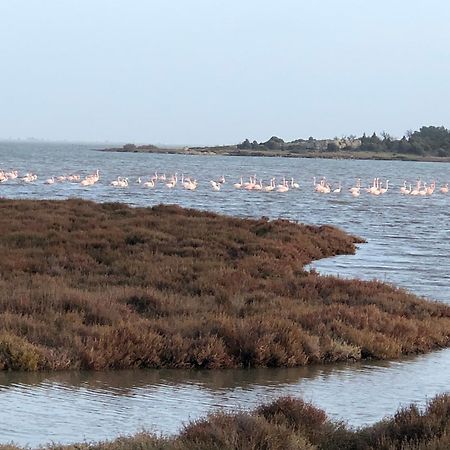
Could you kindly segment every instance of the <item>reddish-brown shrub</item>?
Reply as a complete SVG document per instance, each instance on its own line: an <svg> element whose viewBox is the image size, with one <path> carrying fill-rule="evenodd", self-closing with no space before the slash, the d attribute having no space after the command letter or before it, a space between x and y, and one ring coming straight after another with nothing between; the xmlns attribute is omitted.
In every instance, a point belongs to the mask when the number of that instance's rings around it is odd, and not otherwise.
<svg viewBox="0 0 450 450"><path fill-rule="evenodd" d="M125 205L99 204L80 200L52 201L0 200L0 330L0 369L90 369L155 367L212 368L292 366L367 358L392 358L404 354L424 352L450 344L450 307L425 301L394 287L380 283L324 277L304 270L304 265L315 259L354 251L358 239L329 226L315 227L295 224L285 220L254 220L229 217L172 206L148 208L131 208Z"/></svg>

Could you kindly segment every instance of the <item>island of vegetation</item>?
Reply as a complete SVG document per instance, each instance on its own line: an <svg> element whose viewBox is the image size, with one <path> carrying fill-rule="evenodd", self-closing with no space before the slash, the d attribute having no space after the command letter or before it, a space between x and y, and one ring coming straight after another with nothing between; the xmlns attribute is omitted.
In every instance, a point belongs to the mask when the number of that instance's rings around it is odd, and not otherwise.
<svg viewBox="0 0 450 450"><path fill-rule="evenodd" d="M387 418L373 425L353 430L341 422L331 421L323 411L301 400L288 397L278 399L268 405L262 405L250 412L240 412L232 413L216 412L204 419L185 425L178 435L171 437L160 437L144 432L132 437L123 437L111 442L78 444L65 446L49 445L48 450L448 450L450 446L450 395L441 395L429 402L425 410L421 411L414 405L401 409L391 418ZM13 445L0 446L1 450L21 450Z"/></svg>
<svg viewBox="0 0 450 450"><path fill-rule="evenodd" d="M358 137L353 135L330 139L316 139L312 137L286 142L281 138L274 136L264 142L251 141L246 138L242 143L231 145L200 147L160 147L153 145L137 145L129 143L119 148L102 149L102 151L191 154L203 155L258 156L272 156L345 159L371 159L450 162L450 131L442 126L425 126L416 131L408 130L402 138L395 138L383 131L380 136L375 133Z"/></svg>
<svg viewBox="0 0 450 450"><path fill-rule="evenodd" d="M395 287L375 281L346 280L317 274L304 268L310 261L340 254L351 254L360 240L333 227L301 225L284 220L243 219L169 206L134 208L121 204L99 204L81 200L52 201L4 200L0 201L1 213L0 222L0 370L114 369L135 368L194 368L289 367L318 363L393 358L430 351L450 345L450 306L441 303L426 301Z"/></svg>

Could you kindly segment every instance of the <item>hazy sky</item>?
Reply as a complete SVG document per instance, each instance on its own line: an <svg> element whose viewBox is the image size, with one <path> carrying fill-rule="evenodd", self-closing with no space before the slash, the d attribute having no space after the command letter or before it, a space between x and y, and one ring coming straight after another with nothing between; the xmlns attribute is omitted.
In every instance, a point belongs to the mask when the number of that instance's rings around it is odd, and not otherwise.
<svg viewBox="0 0 450 450"><path fill-rule="evenodd" d="M28 137L75 140L100 140L181 144L235 143L246 138L264 140L274 135L287 139L312 136L321 137L386 130L398 136L408 129L430 124L450 126L450 2L446 0L308 0L160 0L0 0L0 137Z"/></svg>

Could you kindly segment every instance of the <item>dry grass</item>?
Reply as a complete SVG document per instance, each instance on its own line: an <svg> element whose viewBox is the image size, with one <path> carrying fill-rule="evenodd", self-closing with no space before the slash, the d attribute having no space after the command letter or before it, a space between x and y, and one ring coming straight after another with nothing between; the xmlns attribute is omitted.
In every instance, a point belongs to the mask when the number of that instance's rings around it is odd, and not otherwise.
<svg viewBox="0 0 450 450"><path fill-rule="evenodd" d="M343 280L304 271L303 266L313 260L337 254L353 253L356 239L332 227L296 225L287 221L246 220L169 206L135 209L119 204L97 204L80 200L56 201L0 201L0 369L9 370L139 368L223 368L269 366L292 366L367 358L393 358L407 354L420 353L450 345L450 308L446 305L424 301L403 291L381 283Z"/></svg>
<svg viewBox="0 0 450 450"><path fill-rule="evenodd" d="M330 421L323 411L301 400L287 397L279 399L270 404L261 406L252 412L223 413L219 412L187 425L176 437L159 437L143 432L133 437L123 437L114 441L94 444L80 444L64 446L55 445L48 448L50 450L448 450L450 446L450 395L441 395L432 400L423 412L412 406L400 410L391 418L386 419L372 426L355 430L349 428L344 424ZM13 446L0 446L0 450L21 450Z"/></svg>

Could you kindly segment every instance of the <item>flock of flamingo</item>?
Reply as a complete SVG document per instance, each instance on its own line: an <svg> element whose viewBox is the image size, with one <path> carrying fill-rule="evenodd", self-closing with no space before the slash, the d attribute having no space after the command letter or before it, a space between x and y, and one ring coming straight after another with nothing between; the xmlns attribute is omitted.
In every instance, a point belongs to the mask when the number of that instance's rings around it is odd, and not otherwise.
<svg viewBox="0 0 450 450"><path fill-rule="evenodd" d="M405 180L399 190L400 194L404 195L421 196L429 196L433 195L436 189L436 181L432 181L431 183L424 182L418 178L414 185ZM367 186L364 190L366 192L373 195L382 195L389 191L389 180L382 181L378 178L374 178L372 183ZM361 183L361 179L358 179L355 185L349 189L350 193L355 197L359 196L362 188ZM448 194L449 190L449 184L445 182L439 189L439 193Z"/></svg>
<svg viewBox="0 0 450 450"><path fill-rule="evenodd" d="M146 188L154 188L158 186L169 189L179 186L184 189L192 191L196 190L199 184L197 180L183 175L179 178L177 173L170 175L156 173L144 181L139 177L131 183L127 177L119 177L109 183L111 187L126 188L133 184L141 185ZM277 181L275 177L271 178L268 184L264 183L263 179L253 175L246 182L241 176L239 181L232 184L233 189L250 191L273 192L284 193L294 189L300 189L300 184L293 179L284 177ZM358 197L363 192L376 196L386 194L390 189L389 180L382 180L376 177L364 188L359 177L354 185L348 188L348 192L354 197ZM82 186L86 187L94 185L100 180L100 173L98 169L94 172L83 177L77 174L53 176L44 181L44 185L52 185L65 182L78 183ZM422 196L432 196L436 189L436 181L428 183L419 179L414 184L405 180L399 189L399 193L403 195ZM314 191L321 194L342 194L342 182L330 183L324 176L319 180L314 176L312 186ZM29 172L20 177L18 170L5 171L0 170L0 184L12 180L19 181L25 183L34 183L39 179L36 174ZM215 180L209 180L210 190L219 191L228 183L224 175ZM449 194L449 183L440 185L438 191L443 194Z"/></svg>

